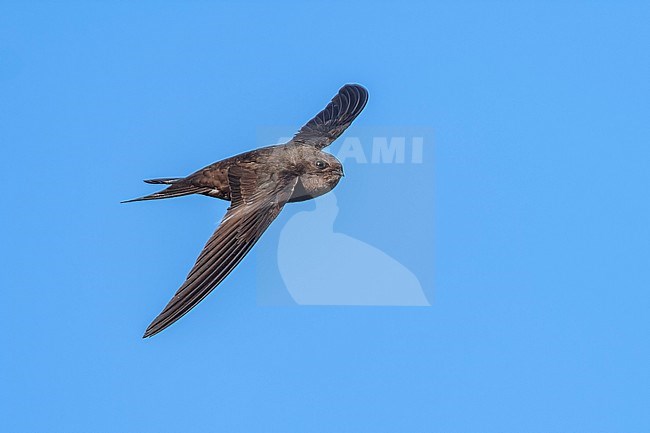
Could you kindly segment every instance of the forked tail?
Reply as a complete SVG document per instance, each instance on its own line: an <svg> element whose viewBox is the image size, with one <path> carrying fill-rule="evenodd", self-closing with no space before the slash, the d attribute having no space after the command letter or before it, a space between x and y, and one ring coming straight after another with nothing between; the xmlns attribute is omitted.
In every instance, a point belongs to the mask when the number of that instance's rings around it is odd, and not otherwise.
<svg viewBox="0 0 650 433"><path fill-rule="evenodd" d="M173 184L183 179L181 178L158 178L156 179L150 179L144 180L145 183L152 184Z"/></svg>
<svg viewBox="0 0 650 433"><path fill-rule="evenodd" d="M138 201L153 200L163 199L195 194L201 194L210 191L210 188L193 185L181 178L160 178L156 179L152 179L144 180L144 182L151 184L165 184L170 186L163 190L152 194L137 198L124 201L120 203L126 203Z"/></svg>

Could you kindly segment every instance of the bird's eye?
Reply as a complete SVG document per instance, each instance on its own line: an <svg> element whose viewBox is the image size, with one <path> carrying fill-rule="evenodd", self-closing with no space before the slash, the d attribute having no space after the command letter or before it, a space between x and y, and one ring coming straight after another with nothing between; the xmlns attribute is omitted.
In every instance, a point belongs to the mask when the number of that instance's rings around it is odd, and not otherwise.
<svg viewBox="0 0 650 433"><path fill-rule="evenodd" d="M326 162L325 162L321 160L317 160L315 163L316 167L320 169L322 169L326 167L327 166Z"/></svg>

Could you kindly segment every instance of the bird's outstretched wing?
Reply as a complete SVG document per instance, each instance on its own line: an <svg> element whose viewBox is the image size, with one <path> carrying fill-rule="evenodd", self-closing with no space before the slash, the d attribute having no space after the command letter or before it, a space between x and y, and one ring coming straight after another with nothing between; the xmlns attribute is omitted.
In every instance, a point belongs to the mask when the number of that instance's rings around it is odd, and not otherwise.
<svg viewBox="0 0 650 433"><path fill-rule="evenodd" d="M231 188L232 202L226 214L218 227L205 246L183 284L163 310L148 327L143 338L150 337L165 329L189 311L203 299L230 273L249 251L280 212L291 196L298 177L282 177L277 172L260 179L258 174L241 166L232 166L228 172L228 180Z"/></svg>
<svg viewBox="0 0 650 433"><path fill-rule="evenodd" d="M361 112L364 108L368 99L368 93L365 88L357 84L348 84L342 87L326 108L319 113L301 128L299 132L293 137L292 142L312 145L320 149L326 147L338 138Z"/></svg>

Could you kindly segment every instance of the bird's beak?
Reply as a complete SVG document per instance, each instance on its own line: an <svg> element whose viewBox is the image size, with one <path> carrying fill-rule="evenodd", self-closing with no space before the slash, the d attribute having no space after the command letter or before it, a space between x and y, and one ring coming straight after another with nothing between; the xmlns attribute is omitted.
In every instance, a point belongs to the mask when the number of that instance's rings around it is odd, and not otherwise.
<svg viewBox="0 0 650 433"><path fill-rule="evenodd" d="M345 175L342 168L340 169L338 169L334 172L337 174L341 177L344 177Z"/></svg>

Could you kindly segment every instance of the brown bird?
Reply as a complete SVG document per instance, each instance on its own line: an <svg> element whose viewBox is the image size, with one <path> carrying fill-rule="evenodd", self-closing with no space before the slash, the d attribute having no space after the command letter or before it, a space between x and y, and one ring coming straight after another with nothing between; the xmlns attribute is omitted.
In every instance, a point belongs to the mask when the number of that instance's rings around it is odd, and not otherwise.
<svg viewBox="0 0 650 433"><path fill-rule="evenodd" d="M165 189L156 193L124 202L162 199L195 194L200 194L231 201L230 205L219 226L210 238L200 254L185 281L163 310L146 329L143 338L153 336L168 327L188 312L210 293L241 261L280 212L286 203L308 200L326 193L333 189L343 175L342 164L332 155L321 151L342 134L363 109L369 99L366 88L356 84L349 84L342 87L326 108L305 124L293 138L285 144L265 147L237 155L212 164L184 178L166 178L145 180L146 183L170 185Z"/></svg>

